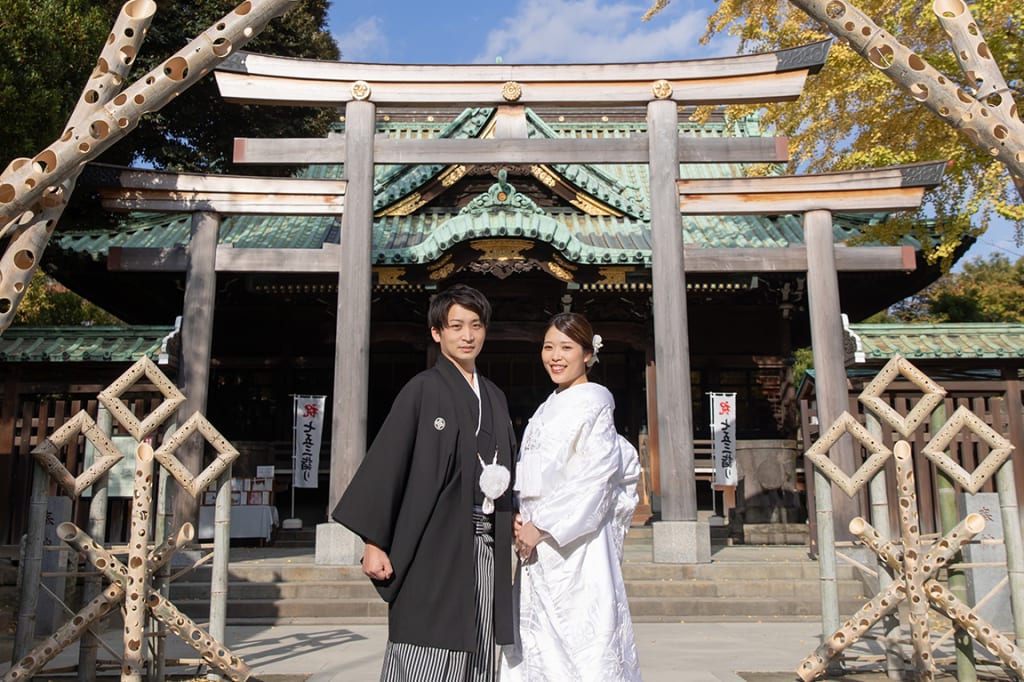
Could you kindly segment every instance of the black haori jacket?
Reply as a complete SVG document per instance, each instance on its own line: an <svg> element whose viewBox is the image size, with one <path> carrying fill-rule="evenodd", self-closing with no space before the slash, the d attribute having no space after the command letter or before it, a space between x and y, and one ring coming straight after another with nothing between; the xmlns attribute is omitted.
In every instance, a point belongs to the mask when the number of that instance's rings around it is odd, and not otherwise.
<svg viewBox="0 0 1024 682"><path fill-rule="evenodd" d="M512 470L515 440L504 394L491 381L478 375L485 413L477 438L476 396L459 369L443 355L434 367L415 376L402 388L379 432L332 516L365 540L388 552L394 572L388 581L373 581L382 598L389 603L389 640L453 650L474 651L476 642L473 503L478 497L478 444L487 448L479 453L489 465L497 448L499 462ZM511 486L495 503L494 582L494 633L499 645L513 642L511 579L512 507Z"/></svg>

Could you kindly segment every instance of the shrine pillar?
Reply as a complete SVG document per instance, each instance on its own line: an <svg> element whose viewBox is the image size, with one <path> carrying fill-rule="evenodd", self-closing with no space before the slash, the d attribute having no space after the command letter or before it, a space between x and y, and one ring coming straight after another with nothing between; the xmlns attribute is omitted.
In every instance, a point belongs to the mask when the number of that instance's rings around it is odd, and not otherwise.
<svg viewBox="0 0 1024 682"><path fill-rule="evenodd" d="M835 254L832 212L827 210L813 210L803 214L804 236L807 249L808 296L811 338L815 377L815 395L820 433L826 430L849 408L841 309ZM819 475L815 468L815 513L818 518L819 553L825 552L823 534L829 534L829 541L854 539L848 529L850 521L860 514L858 499L850 497L838 487L830 486L827 479ZM853 473L861 463L855 460L852 439L843 437L830 451L830 457L843 471Z"/></svg>
<svg viewBox="0 0 1024 682"><path fill-rule="evenodd" d="M216 258L221 216L216 212L200 211L192 213L190 241L187 248L186 281L183 301L181 362L179 376L179 384L186 399L179 411L179 423L183 424L196 412L206 414L211 359L216 288ZM173 486L175 491L173 509L175 526L179 527L187 521L198 528L198 500L178 486ZM178 458L193 476L202 472L205 442L200 434L194 433L178 451Z"/></svg>
<svg viewBox="0 0 1024 682"><path fill-rule="evenodd" d="M653 557L655 562L676 563L702 563L710 561L710 527L697 519L687 306L683 241L678 184L679 176L679 141L677 104L671 99L662 99L648 103L648 132L651 211L653 304L655 339L658 462L660 470L661 520L653 524Z"/></svg>
<svg viewBox="0 0 1024 682"><path fill-rule="evenodd" d="M371 267L373 214L374 162L373 146L376 123L376 106L368 101L352 100L345 107L345 156L344 169L347 186L340 240L341 258L337 302L333 396L330 409L332 430L327 521L317 526L315 560L317 564L358 564L363 553L360 537L329 518L351 481L366 452L372 271Z"/></svg>

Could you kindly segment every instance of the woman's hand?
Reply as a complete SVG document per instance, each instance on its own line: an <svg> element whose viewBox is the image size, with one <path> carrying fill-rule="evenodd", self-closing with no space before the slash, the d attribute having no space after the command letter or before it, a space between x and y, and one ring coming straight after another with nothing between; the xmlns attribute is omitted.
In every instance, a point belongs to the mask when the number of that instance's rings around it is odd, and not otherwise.
<svg viewBox="0 0 1024 682"><path fill-rule="evenodd" d="M532 522L521 524L516 526L515 541L516 547L516 551L521 560L526 561L530 559L534 552L536 547L547 535L535 526Z"/></svg>

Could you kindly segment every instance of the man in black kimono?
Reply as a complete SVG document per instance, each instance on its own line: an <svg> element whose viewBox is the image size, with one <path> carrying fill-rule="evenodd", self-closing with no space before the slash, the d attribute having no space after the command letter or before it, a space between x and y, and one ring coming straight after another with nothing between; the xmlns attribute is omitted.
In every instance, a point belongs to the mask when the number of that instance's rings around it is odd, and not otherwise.
<svg viewBox="0 0 1024 682"><path fill-rule="evenodd" d="M492 308L480 291L457 284L432 298L428 315L432 336L442 353L434 367L418 374L399 392L389 414L332 516L365 540L362 567L389 606L389 637L380 680L418 682L491 682L495 675L495 645L513 642L511 582L512 504L509 489L493 500L494 513L484 513L489 506L478 483L483 463L512 467L515 440L504 394L492 382L476 373L475 361L482 348Z"/></svg>

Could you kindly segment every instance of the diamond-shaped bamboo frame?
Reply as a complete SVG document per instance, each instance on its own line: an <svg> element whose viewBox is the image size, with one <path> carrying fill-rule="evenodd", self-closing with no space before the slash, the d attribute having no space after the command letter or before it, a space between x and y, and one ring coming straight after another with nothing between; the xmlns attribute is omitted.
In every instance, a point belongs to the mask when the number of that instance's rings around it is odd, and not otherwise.
<svg viewBox="0 0 1024 682"><path fill-rule="evenodd" d="M939 468L972 494L976 493L1008 458L1014 447L1006 438L994 430L972 411L961 405L923 449L923 454ZM958 462L946 455L945 450L954 437L964 428L968 429L992 448L987 456L978 464L973 473L969 474Z"/></svg>
<svg viewBox="0 0 1024 682"><path fill-rule="evenodd" d="M885 463L892 455L891 450L873 436L848 412L844 411L807 451L805 456L828 478L848 495L852 497L880 470L884 467ZM828 452L838 441L844 433L848 433L863 445L872 453L851 476L847 476L838 465L828 457Z"/></svg>
<svg viewBox="0 0 1024 682"><path fill-rule="evenodd" d="M46 471L69 496L76 499L102 475L123 459L123 454L103 432L86 411L80 411L33 449L31 453ZM61 449L76 439L80 433L97 449L94 463L77 478L70 473L58 456Z"/></svg>
<svg viewBox="0 0 1024 682"><path fill-rule="evenodd" d="M238 456L239 452L198 410L160 446L154 453L156 460L167 469L184 489L194 498L216 480ZM187 468L173 453L197 430L219 455L204 470L194 477Z"/></svg>
<svg viewBox="0 0 1024 682"><path fill-rule="evenodd" d="M901 355L895 354L863 390L858 399L865 407L891 426L905 438L909 438L918 427L944 399L946 391ZM922 390L922 396L905 419L880 397L899 374Z"/></svg>
<svg viewBox="0 0 1024 682"><path fill-rule="evenodd" d="M143 356L117 379L97 395L98 400L110 411L112 415L137 441L141 441L178 410L180 405L185 401L185 397L168 377L147 357ZM164 401L140 422L120 397L143 376L147 377L165 397Z"/></svg>

